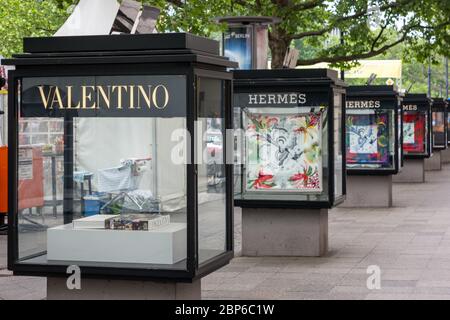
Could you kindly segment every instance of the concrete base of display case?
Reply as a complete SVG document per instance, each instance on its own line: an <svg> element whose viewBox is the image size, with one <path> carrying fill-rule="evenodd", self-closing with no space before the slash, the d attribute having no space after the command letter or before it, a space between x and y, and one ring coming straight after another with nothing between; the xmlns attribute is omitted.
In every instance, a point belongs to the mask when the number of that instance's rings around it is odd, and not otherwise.
<svg viewBox="0 0 450 320"><path fill-rule="evenodd" d="M393 177L393 182L398 183L425 183L425 159L404 159L404 165L400 173L399 173Z"/></svg>
<svg viewBox="0 0 450 320"><path fill-rule="evenodd" d="M441 151L441 160L442 164L446 164L450 163L450 148L448 148L446 149Z"/></svg>
<svg viewBox="0 0 450 320"><path fill-rule="evenodd" d="M450 148L446 149L442 151L441 152L441 162L444 164L450 163Z"/></svg>
<svg viewBox="0 0 450 320"><path fill-rule="evenodd" d="M425 160L425 171L438 171L442 170L442 162L441 151L434 151L432 156L430 158L426 159Z"/></svg>
<svg viewBox="0 0 450 320"><path fill-rule="evenodd" d="M201 280L197 280L192 283L158 282L116 280L86 279L81 280L81 290L69 290L67 287L66 278L49 278L47 280L47 300L201 300Z"/></svg>
<svg viewBox="0 0 450 320"><path fill-rule="evenodd" d="M392 207L393 201L392 175L380 176L351 175L347 177L347 193L345 202L339 207L350 208L370 208L381 207L385 208Z"/></svg>
<svg viewBox="0 0 450 320"><path fill-rule="evenodd" d="M328 209L280 209L258 208L242 208L242 252L244 256L294 256L317 257L322 256L327 253L328 247Z"/></svg>

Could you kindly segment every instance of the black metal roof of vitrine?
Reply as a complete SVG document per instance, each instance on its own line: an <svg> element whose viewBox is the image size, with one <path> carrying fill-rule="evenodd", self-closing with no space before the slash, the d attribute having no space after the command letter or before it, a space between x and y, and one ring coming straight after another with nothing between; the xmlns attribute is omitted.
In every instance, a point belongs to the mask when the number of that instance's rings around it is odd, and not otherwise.
<svg viewBox="0 0 450 320"><path fill-rule="evenodd" d="M347 89L347 97L369 97L367 96L374 97L397 97L401 96L396 85L358 85L356 86L349 86Z"/></svg>
<svg viewBox="0 0 450 320"><path fill-rule="evenodd" d="M426 95L428 94L416 93L407 93L404 98L404 101L407 102L411 102L426 103L430 103L433 101Z"/></svg>
<svg viewBox="0 0 450 320"><path fill-rule="evenodd" d="M165 34L116 35L82 36L24 38L24 53L14 55L12 59L3 59L1 64L19 66L23 65L76 64L83 64L90 63L103 64L110 63L113 58L115 62L132 63L197 62L231 68L236 68L238 64L220 55L220 46L218 41L200 37L187 33L171 33ZM117 61L119 56L121 61Z"/></svg>
<svg viewBox="0 0 450 320"><path fill-rule="evenodd" d="M235 84L244 85L264 84L265 85L277 85L281 83L286 84L287 81L294 83L300 83L303 85L312 84L310 85L319 84L334 84L345 87L347 86L338 76L338 71L327 69L273 69L271 70L234 70L234 78Z"/></svg>
<svg viewBox="0 0 450 320"><path fill-rule="evenodd" d="M432 109L435 110L440 110L445 111L448 106L448 101L443 99L444 98L433 98Z"/></svg>

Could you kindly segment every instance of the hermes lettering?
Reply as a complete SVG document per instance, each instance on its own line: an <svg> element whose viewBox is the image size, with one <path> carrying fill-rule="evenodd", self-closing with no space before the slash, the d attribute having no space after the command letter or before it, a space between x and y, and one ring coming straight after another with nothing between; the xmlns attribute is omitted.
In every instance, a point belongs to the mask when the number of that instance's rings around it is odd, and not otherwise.
<svg viewBox="0 0 450 320"><path fill-rule="evenodd" d="M277 105L284 104L295 105L304 104L307 102L306 98L306 94L298 93L287 93L283 94L248 94L248 105Z"/></svg>
<svg viewBox="0 0 450 320"><path fill-rule="evenodd" d="M83 110L110 109L112 108L120 110L127 109L140 109L145 108L150 109L155 108L163 111L168 105L170 101L170 96L169 91L165 85L108 85L106 86L83 86L79 87L69 86L60 87L56 86L38 86L39 94L42 104L46 110L58 109L63 110Z"/></svg>
<svg viewBox="0 0 450 320"><path fill-rule="evenodd" d="M418 110L418 106L416 105L403 105L403 111L416 111Z"/></svg>
<svg viewBox="0 0 450 320"><path fill-rule="evenodd" d="M346 101L346 108L349 109L377 109L381 107L381 102L376 100L370 100L366 101L360 100L362 101Z"/></svg>

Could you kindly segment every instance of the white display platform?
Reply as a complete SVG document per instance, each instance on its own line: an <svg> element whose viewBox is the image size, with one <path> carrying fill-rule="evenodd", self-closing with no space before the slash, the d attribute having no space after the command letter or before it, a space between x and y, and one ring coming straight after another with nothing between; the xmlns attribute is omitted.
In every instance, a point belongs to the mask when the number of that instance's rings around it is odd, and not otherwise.
<svg viewBox="0 0 450 320"><path fill-rule="evenodd" d="M171 223L171 224L149 231L134 231L93 229L75 230L72 224L65 225L53 228L47 230L47 260L66 261L102 262L156 264L174 264L187 258L187 228L185 223Z"/></svg>

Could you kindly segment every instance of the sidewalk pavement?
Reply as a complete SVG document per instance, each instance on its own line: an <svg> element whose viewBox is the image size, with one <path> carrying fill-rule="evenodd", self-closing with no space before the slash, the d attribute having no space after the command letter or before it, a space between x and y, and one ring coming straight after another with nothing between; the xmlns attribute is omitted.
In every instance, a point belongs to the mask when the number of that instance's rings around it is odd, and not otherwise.
<svg viewBox="0 0 450 320"><path fill-rule="evenodd" d="M329 238L330 251L324 258L258 258L240 257L240 210L236 209L235 216L236 257L229 265L210 275L202 280L202 299L401 299L450 299L450 166L445 166L442 172L427 172L427 182L423 184L394 184L394 208L386 209L334 209L330 211ZM46 299L45 279L28 277L13 277L6 269L6 237L0 235L0 299ZM379 266L381 270L381 290L368 290L367 285L367 268L372 265Z"/></svg>

